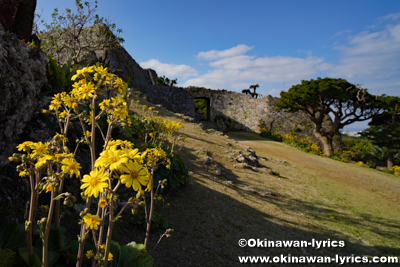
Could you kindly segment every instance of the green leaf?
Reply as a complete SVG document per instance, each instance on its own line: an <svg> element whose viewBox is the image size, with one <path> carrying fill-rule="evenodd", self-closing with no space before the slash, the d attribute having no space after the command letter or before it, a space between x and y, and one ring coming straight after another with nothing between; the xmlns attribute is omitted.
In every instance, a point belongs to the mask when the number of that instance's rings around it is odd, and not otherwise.
<svg viewBox="0 0 400 267"><path fill-rule="evenodd" d="M33 265L31 266L38 267L42 267L41 256L41 252L37 247L33 247ZM29 257L28 248L26 247L22 247L18 249L19 254L26 264L29 266Z"/></svg>
<svg viewBox="0 0 400 267"><path fill-rule="evenodd" d="M122 245L120 258L118 264L114 267L138 267L153 266L154 260L152 256L148 254L149 253L145 250L145 246L142 244L137 244L136 242L132 242L128 244L123 246Z"/></svg>
<svg viewBox="0 0 400 267"><path fill-rule="evenodd" d="M7 226L2 229L2 232L0 232L0 247L3 248L7 248L13 250L24 246L25 244L25 238L26 234L25 229L25 225L24 223L20 224L14 223L12 224Z"/></svg>
<svg viewBox="0 0 400 267"><path fill-rule="evenodd" d="M113 257L113 262L112 260L111 265L112 267L117 266L117 264L119 260L121 252L121 248L118 242L112 241L111 240L110 252L112 253Z"/></svg>

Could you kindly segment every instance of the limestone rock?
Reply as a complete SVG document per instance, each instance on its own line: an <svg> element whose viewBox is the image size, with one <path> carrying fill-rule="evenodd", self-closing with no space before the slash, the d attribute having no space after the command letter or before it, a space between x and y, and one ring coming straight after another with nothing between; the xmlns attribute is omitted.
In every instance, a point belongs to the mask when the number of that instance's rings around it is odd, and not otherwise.
<svg viewBox="0 0 400 267"><path fill-rule="evenodd" d="M16 37L10 36L6 36L3 28L0 24L0 97L1 101L0 106L0 168L7 162L7 158L12 154L17 144L19 135L22 134L26 125L32 118L41 101L39 95L43 86L47 81L46 72L46 64L47 60L45 54L37 49L29 47L19 41Z"/></svg>

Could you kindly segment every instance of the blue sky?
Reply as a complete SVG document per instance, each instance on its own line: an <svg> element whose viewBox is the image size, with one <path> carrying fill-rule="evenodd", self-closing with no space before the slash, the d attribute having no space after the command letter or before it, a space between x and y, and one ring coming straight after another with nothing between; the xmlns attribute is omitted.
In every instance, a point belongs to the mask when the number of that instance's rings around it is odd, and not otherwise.
<svg viewBox="0 0 400 267"><path fill-rule="evenodd" d="M178 86L185 87L191 85L215 89L225 89L239 92L255 83L259 84L258 92L265 95L279 96L279 92L305 80L321 77L342 78L368 89L370 93L400 96L400 1L396 0L273 0L200 0L145 0L117 0L111 1L99 0L97 14L108 18L124 31L121 35L125 40L124 47L142 67L155 69L159 76L165 75L170 78L178 78ZM37 0L37 13L41 13L45 21L50 21L50 15L56 6L61 11L67 7L74 9L74 0Z"/></svg>

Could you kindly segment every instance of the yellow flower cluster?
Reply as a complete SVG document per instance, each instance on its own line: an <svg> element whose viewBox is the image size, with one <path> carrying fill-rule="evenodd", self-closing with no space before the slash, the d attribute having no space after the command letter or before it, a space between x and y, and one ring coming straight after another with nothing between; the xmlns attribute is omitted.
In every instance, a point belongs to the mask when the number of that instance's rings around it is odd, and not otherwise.
<svg viewBox="0 0 400 267"><path fill-rule="evenodd" d="M161 142L172 151L174 146L177 142L186 140L186 136L182 134L178 134L181 128L182 130L183 126L180 122L171 121L167 119L165 120L160 117L153 117L155 118L148 117L144 117L143 120L145 127L143 134L145 138L144 138L147 143L147 136L150 137L150 141L153 143Z"/></svg>
<svg viewBox="0 0 400 267"><path fill-rule="evenodd" d="M110 99L106 99L102 101L99 105L101 110L105 110L109 116L108 122L110 122L110 119L116 118L120 120L124 120L126 119L128 115L128 111L127 106L125 100L120 97L116 96L118 97L112 97L110 101Z"/></svg>
<svg viewBox="0 0 400 267"><path fill-rule="evenodd" d="M107 173L113 172L117 173L121 183L127 187L131 187L136 191L142 190L142 186L146 187L146 190L150 190L150 180L147 168L143 166L144 160L149 160L146 158L147 152L141 153L136 149L132 149L133 145L130 141L116 140L108 143L106 148L95 162L96 169L89 174L91 175L85 175L82 181L83 182L82 189L86 188L85 195L98 197L99 193L103 192L105 188L110 186L104 181L107 181L109 176Z"/></svg>
<svg viewBox="0 0 400 267"><path fill-rule="evenodd" d="M395 167L394 165L391 169L390 167L390 171L394 172L394 175L400 176L400 166L395 165Z"/></svg>
<svg viewBox="0 0 400 267"><path fill-rule="evenodd" d="M290 142L296 141L296 139L292 134L288 133L289 134L286 134L283 136L285 140L286 139L289 143Z"/></svg>
<svg viewBox="0 0 400 267"><path fill-rule="evenodd" d="M322 151L322 150L317 144L313 143L308 145L308 150L318 153Z"/></svg>
<svg viewBox="0 0 400 267"><path fill-rule="evenodd" d="M72 154L68 153L65 149L57 145L53 142L44 142L46 143L39 142L25 141L17 146L17 149L20 151L26 152L22 158L23 160L22 169L20 169L19 175L22 177L26 176L28 167L28 165L33 165L36 169L40 169L46 167L51 163L55 164L61 167L62 172L71 176L80 177L80 172L81 166L73 159ZM54 138L55 140L60 139L64 139L64 136L57 133L57 134Z"/></svg>
<svg viewBox="0 0 400 267"><path fill-rule="evenodd" d="M362 161L360 161L354 165L362 167L364 166L364 162Z"/></svg>
<svg viewBox="0 0 400 267"><path fill-rule="evenodd" d="M60 119L65 119L69 117L73 117L72 114L76 115L75 117L80 115L78 108L79 104L86 105L87 101L105 91L114 90L118 90L121 94L125 88L125 82L114 74L108 73L108 69L101 66L92 66L90 67L86 67L80 70L70 79L73 81L78 80L73 85L72 91L68 94L65 92L55 94L49 106L49 111L54 111ZM115 97L110 100L108 99L104 100L100 105L101 109L106 111L109 117L108 122L113 119L122 121L125 120L128 114L126 103L121 97ZM63 111L59 111L61 107L65 107ZM48 113L47 109L42 112ZM88 118L86 122L91 122Z"/></svg>

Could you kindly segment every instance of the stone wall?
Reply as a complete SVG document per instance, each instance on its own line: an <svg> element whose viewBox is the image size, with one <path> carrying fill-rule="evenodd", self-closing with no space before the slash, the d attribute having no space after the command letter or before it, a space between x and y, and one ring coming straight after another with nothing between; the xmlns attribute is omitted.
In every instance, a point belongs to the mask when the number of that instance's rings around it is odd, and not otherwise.
<svg viewBox="0 0 400 267"><path fill-rule="evenodd" d="M19 137L24 131L28 122L32 119L35 113L43 101L40 95L41 89L47 81L46 72L46 64L47 60L45 54L37 49L29 47L18 40L14 35L5 33L4 28L0 25L0 97L1 101L0 108L0 167L2 167L7 163L7 159L13 152L19 141Z"/></svg>
<svg viewBox="0 0 400 267"><path fill-rule="evenodd" d="M270 95L262 98L254 99L249 95L223 90L216 90L194 87L184 88L195 98L208 98L210 102L209 120L212 121L217 118L224 118L225 122L229 122L229 127L240 130L259 132L259 125L261 121L265 122L267 126L271 125L271 121L273 126L272 130L277 130L284 133L291 132L294 127L296 127L305 132L308 132L313 129L312 123L302 112L292 113L294 114L281 111L276 111L274 104L279 99Z"/></svg>
<svg viewBox="0 0 400 267"><path fill-rule="evenodd" d="M195 114L194 101L194 96L187 91L183 88L157 85L140 85L134 88L145 95L146 95L148 101L154 104L160 104L169 110L176 113L180 113L193 118Z"/></svg>

